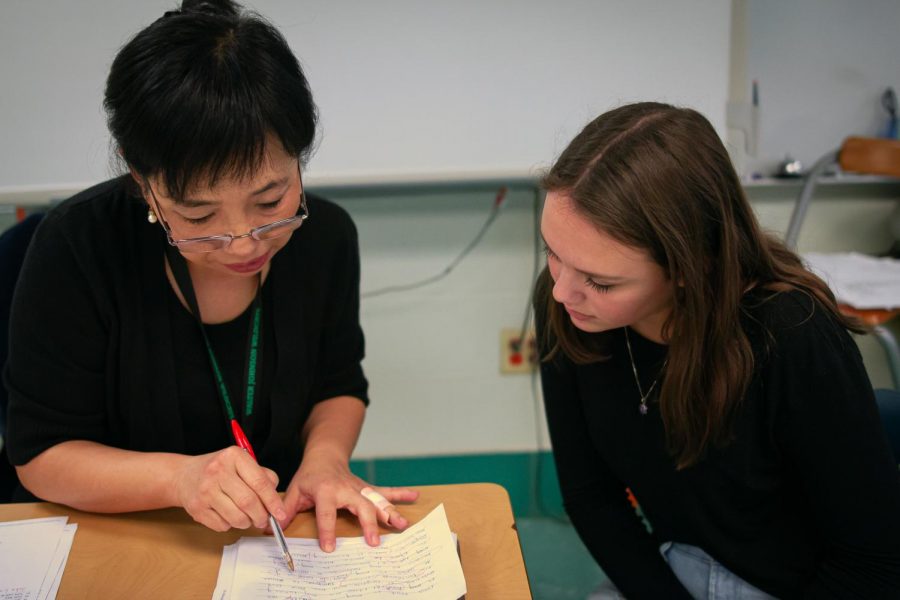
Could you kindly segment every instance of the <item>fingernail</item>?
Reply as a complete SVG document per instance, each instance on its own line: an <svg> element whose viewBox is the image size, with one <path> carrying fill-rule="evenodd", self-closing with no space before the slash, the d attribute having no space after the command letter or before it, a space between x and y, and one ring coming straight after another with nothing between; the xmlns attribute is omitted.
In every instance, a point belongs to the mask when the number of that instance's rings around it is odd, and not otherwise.
<svg viewBox="0 0 900 600"><path fill-rule="evenodd" d="M380 542L380 538L378 535L374 534L369 534L368 539L367 537L369 545L373 546L377 546Z"/></svg>
<svg viewBox="0 0 900 600"><path fill-rule="evenodd" d="M286 518L286 512L281 509L277 509L274 515L280 522L285 520Z"/></svg>
<svg viewBox="0 0 900 600"><path fill-rule="evenodd" d="M332 542L326 542L324 546L325 553L326 552L330 552L334 551L336 545Z"/></svg>

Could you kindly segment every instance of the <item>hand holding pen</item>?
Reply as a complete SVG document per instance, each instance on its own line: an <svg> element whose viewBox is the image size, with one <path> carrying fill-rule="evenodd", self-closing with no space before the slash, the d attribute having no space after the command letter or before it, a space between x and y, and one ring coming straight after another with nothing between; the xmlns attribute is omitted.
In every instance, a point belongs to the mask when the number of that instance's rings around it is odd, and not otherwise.
<svg viewBox="0 0 900 600"><path fill-rule="evenodd" d="M287 545L283 531L277 519L276 519L271 512L268 515L268 521L275 538L279 545L284 559L288 567L291 571L295 570L294 562ZM256 457L251 446L238 421L232 419L231 423L233 435L238 446L250 455L255 462Z"/></svg>
<svg viewBox="0 0 900 600"><path fill-rule="evenodd" d="M273 471L257 464L248 452L234 444L218 451L201 455L172 455L178 466L173 473L170 503L174 506L181 506L197 522L215 531L224 532L231 529L264 528L268 525L270 513L279 521L286 522L288 517L285 505L277 491L278 477Z"/></svg>

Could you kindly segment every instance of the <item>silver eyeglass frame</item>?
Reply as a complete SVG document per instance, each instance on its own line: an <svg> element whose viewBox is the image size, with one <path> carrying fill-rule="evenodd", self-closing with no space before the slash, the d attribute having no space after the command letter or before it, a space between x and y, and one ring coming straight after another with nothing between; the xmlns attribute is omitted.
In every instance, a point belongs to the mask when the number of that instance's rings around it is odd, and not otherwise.
<svg viewBox="0 0 900 600"><path fill-rule="evenodd" d="M257 241L263 241L267 239L273 239L297 230L309 216L309 212L305 194L305 187L302 181L302 174L298 160L298 176L301 190L299 212L294 216L256 227L241 235L234 235L229 233L217 235L192 238L173 239L171 227L165 218L159 202L148 181L144 178L144 184L149 192L158 214L160 224L164 230L169 244L177 248L181 251L193 253L208 253L227 248L234 240L249 237ZM299 223L295 228L285 229L283 233L269 238L260 238L261 234L274 228L279 228L294 222ZM191 245L204 242L210 242L221 243L220 247L206 250L191 249Z"/></svg>

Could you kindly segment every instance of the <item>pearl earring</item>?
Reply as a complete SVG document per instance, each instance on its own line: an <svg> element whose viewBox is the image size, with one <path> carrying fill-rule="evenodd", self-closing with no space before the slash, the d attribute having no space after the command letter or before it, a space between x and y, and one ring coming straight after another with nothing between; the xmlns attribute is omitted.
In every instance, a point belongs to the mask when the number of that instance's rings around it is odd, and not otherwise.
<svg viewBox="0 0 900 600"><path fill-rule="evenodd" d="M147 219L149 223L153 224L157 223L158 220L156 215L155 214L152 210L148 210Z"/></svg>

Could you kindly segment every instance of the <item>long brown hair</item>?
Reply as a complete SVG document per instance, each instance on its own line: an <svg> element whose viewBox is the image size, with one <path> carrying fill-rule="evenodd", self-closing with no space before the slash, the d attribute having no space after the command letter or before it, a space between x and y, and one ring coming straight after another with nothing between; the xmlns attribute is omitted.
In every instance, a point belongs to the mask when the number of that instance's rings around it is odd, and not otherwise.
<svg viewBox="0 0 900 600"><path fill-rule="evenodd" d="M859 332L856 322L841 315L826 283L805 269L798 257L781 242L761 231L724 147L710 123L699 112L658 103L638 103L611 110L592 121L571 142L541 182L544 190L562 193L571 199L578 212L604 233L626 245L645 250L676 285L671 313L662 331L669 344L668 361L660 393L660 407L669 447L679 469L696 463L710 444L721 446L729 441L732 418L752 378L754 367L752 348L740 322L746 291L759 287L775 294L789 290L804 291L846 328ZM545 268L536 287L536 309L545 311L550 357L560 350L579 365L605 359L606 334L587 334L575 328L563 308L552 297L552 278Z"/></svg>

